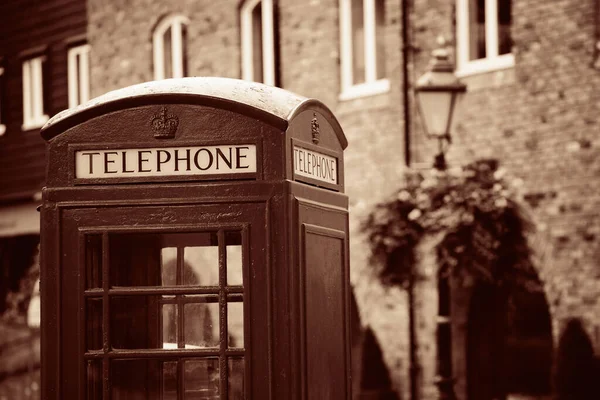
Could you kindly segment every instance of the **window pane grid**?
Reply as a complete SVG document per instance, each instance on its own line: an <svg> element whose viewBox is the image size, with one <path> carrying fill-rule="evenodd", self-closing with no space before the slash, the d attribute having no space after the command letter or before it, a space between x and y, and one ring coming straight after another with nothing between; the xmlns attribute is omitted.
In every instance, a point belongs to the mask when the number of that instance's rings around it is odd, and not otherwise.
<svg viewBox="0 0 600 400"><path fill-rule="evenodd" d="M158 80L168 78L179 78L186 76L187 52L186 48L187 30L188 19L180 15L175 15L164 19L155 29L153 33L154 78Z"/></svg>
<svg viewBox="0 0 600 400"><path fill-rule="evenodd" d="M514 57L512 53L511 25L512 21L511 12L511 0L457 0L456 15L457 59L459 74L463 76L493 70L507 68L514 66Z"/></svg>
<svg viewBox="0 0 600 400"><path fill-rule="evenodd" d="M219 302L219 295L194 295L192 297L185 295L170 297L164 297L158 301L162 304L183 304L181 305L190 304L196 304L215 303Z"/></svg>
<svg viewBox="0 0 600 400"><path fill-rule="evenodd" d="M25 61L22 66L23 92L23 104L24 124L28 123L33 119L32 112L32 100L31 89L32 85L31 78L31 65L32 61Z"/></svg>
<svg viewBox="0 0 600 400"><path fill-rule="evenodd" d="M170 362L174 368L176 362L177 386L177 399L183 399L186 394L204 393L202 389L187 388L186 376L192 377L186 366L190 359L205 360L214 359L218 367L218 399L227 399L230 386L229 372L233 364L241 366L242 380L245 351L243 347L229 347L230 341L228 329L228 303L244 304L243 285L227 286L227 262L228 252L227 241L231 239L231 234L238 236L233 242L245 248L248 240L240 231L232 232L221 229L217 232L218 258L218 286L205 287L189 285L185 286L185 247L177 247L176 284L182 286L162 287L111 287L110 262L111 238L109 233L86 235L85 264L91 263L91 270L86 266L85 284L88 289L83 292L86 302L92 301L101 302L102 328L97 330L102 338L102 346L98 349L87 349L83 356L88 370L86 375L88 382L87 390L88 398L99 399L101 387L103 399L110 399L119 387L113 388L111 374L117 370L112 371L112 363L122 360L132 360L147 359L150 365L163 365L160 370L165 370L165 363ZM163 336L162 311L164 306L175 305L177 312L177 349L114 349L111 340L111 300L117 296L144 296L157 295L156 306L159 311L160 331ZM219 331L218 346L213 348L187 348L185 305L218 305ZM154 388L165 395L164 379L160 378ZM98 372L91 367L101 365L103 378L101 384L97 379ZM238 376L235 388L236 393L243 384ZM99 313L86 311L86 320ZM208 385L217 378L214 377L199 383ZM240 253L242 268L247 262L246 258ZM87 335L93 337L88 328ZM94 359L101 363L94 365ZM115 329L124 329L115 325ZM123 364L119 363L119 368L123 368ZM157 359L153 364L151 359Z"/></svg>
<svg viewBox="0 0 600 400"><path fill-rule="evenodd" d="M182 298L182 295L176 296L177 312L177 349L185 348L185 339L184 335L185 331L185 322ZM180 247L177 247L177 254L176 277L176 285L181 285L183 282L183 278L184 248ZM178 375L181 380L182 370L182 361L178 361ZM182 381L179 386L181 388ZM164 343L164 337L163 340Z"/></svg>
<svg viewBox="0 0 600 400"><path fill-rule="evenodd" d="M109 289L110 269L109 236L106 231L102 236L102 271L103 277L102 281L103 295L103 322L102 326L103 344L103 350L104 354L110 353L110 341L110 304L108 291ZM103 389L103 399L110 399L110 394L111 390L110 379L105 379L110 376L110 362L107 356L102 359L103 365Z"/></svg>
<svg viewBox="0 0 600 400"><path fill-rule="evenodd" d="M219 230L218 235L219 259L219 286L221 287L219 304L220 308L220 352L222 356L219 359L220 387L221 399L228 399L228 377L227 358L224 356L228 346L227 303L227 294L225 290L227 283L227 263L226 254L225 233L223 230Z"/></svg>
<svg viewBox="0 0 600 400"><path fill-rule="evenodd" d="M133 359L147 359L158 358L168 360L175 360L184 357L217 357L221 356L230 357L243 357L245 354L245 348L230 348L223 352L218 348L212 349L183 349L165 350L159 349L129 350L112 350L106 354L103 350L90 350L84 354L84 360L92 360Z"/></svg>
<svg viewBox="0 0 600 400"><path fill-rule="evenodd" d="M385 69L385 0L340 0L341 70L341 81L342 97L349 98L365 95L372 91L377 92L387 90L386 85L380 82L385 81L386 74Z"/></svg>
<svg viewBox="0 0 600 400"><path fill-rule="evenodd" d="M68 52L68 96L69 108L72 108L89 100L89 53L90 49L89 45L86 44L70 48Z"/></svg>
<svg viewBox="0 0 600 400"><path fill-rule="evenodd" d="M366 78L365 73L366 66L365 63L367 55L364 48L370 44L366 42L367 33L365 30L365 13L368 7L365 9L363 0L352 0L352 6L351 10L352 16L351 22L352 32L352 41L353 47L352 51L353 57L353 84L357 84L365 82Z"/></svg>
<svg viewBox="0 0 600 400"><path fill-rule="evenodd" d="M486 58L487 54L486 52L487 48L486 43L486 30L490 29L488 20L486 22L486 9L490 10L486 5L486 0L470 0L469 5L469 35L470 41L469 56L469 60L473 60Z"/></svg>
<svg viewBox="0 0 600 400"><path fill-rule="evenodd" d="M252 49L253 61L252 65L253 77L252 77L255 82L263 82L263 37L262 32L263 28L262 13L262 4L260 1L254 8L251 13L252 17Z"/></svg>
<svg viewBox="0 0 600 400"><path fill-rule="evenodd" d="M159 295L207 295L205 296L213 295L217 296L221 293L218 287L205 287L201 288L195 287L172 287L170 288L127 288L109 289L108 294L112 296L118 295L123 296ZM225 293L227 291L228 301L242 301L243 295L243 287L235 287L225 287ZM89 289L84 292L85 298L95 297L104 293L104 289Z"/></svg>
<svg viewBox="0 0 600 400"><path fill-rule="evenodd" d="M508 54L512 52L512 46L511 31L510 31L512 20L511 16L512 12L511 7L511 0L498 0L497 10L498 18L498 55Z"/></svg>

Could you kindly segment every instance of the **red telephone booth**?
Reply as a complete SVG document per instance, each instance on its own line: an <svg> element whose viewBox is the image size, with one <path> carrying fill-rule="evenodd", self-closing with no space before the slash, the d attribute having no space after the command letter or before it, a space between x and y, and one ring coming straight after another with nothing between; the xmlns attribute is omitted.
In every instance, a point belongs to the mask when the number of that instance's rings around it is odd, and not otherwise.
<svg viewBox="0 0 600 400"><path fill-rule="evenodd" d="M336 119L322 103L265 85L220 78L186 78L146 83L115 91L53 117L41 132L48 145L47 185L43 192L42 221L42 398L47 399L131 399L279 399L350 400L349 278L348 263L348 200L344 194L343 151L348 144Z"/></svg>

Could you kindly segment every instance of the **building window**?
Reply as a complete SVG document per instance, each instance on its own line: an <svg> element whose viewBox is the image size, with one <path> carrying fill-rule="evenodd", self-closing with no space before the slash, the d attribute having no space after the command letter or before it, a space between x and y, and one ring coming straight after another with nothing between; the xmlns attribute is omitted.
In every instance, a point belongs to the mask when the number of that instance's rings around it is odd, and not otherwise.
<svg viewBox="0 0 600 400"><path fill-rule="evenodd" d="M27 130L39 128L48 120L48 116L45 112L44 107L44 83L43 83L45 56L38 56L24 61L22 66L23 90L23 122L22 129Z"/></svg>
<svg viewBox="0 0 600 400"><path fill-rule="evenodd" d="M6 131L6 127L4 123L4 101L3 103L4 97L4 69L2 65L0 65L0 136L4 135Z"/></svg>
<svg viewBox="0 0 600 400"><path fill-rule="evenodd" d="M461 76L505 68L514 67L514 56L512 52L511 24L512 20L511 13L511 0L457 0L456 15L457 37L457 73Z"/></svg>
<svg viewBox="0 0 600 400"><path fill-rule="evenodd" d="M384 43L385 29L385 23L384 0L340 0L341 58L341 93L340 98L344 99L380 93L384 92L389 90L389 82L386 78L385 65L385 47Z"/></svg>
<svg viewBox="0 0 600 400"><path fill-rule="evenodd" d="M90 46L86 44L74 47L73 47L68 50L68 100L69 108L72 108L89 100L90 96L89 63L89 58Z"/></svg>
<svg viewBox="0 0 600 400"><path fill-rule="evenodd" d="M153 34L154 76L156 80L168 78L180 78L187 75L187 58L186 43L188 18L180 15L173 15L165 18L155 27Z"/></svg>
<svg viewBox="0 0 600 400"><path fill-rule="evenodd" d="M261 82L270 85L275 85L275 57L274 34L274 19L273 0L248 0L243 5L241 9L241 33L242 55L242 78L249 81Z"/></svg>

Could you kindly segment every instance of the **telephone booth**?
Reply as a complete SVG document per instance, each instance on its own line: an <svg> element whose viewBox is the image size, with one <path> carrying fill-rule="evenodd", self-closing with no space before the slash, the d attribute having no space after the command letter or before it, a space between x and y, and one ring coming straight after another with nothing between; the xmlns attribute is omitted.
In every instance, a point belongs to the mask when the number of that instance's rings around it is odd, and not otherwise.
<svg viewBox="0 0 600 400"><path fill-rule="evenodd" d="M42 398L49 400L80 399L92 400L271 399L335 400L351 398L350 381L348 201L344 193L343 152L348 143L335 117L322 103L265 85L223 78L186 78L151 82L115 91L53 117L41 131L48 144L47 185L43 191L41 243L42 349Z"/></svg>

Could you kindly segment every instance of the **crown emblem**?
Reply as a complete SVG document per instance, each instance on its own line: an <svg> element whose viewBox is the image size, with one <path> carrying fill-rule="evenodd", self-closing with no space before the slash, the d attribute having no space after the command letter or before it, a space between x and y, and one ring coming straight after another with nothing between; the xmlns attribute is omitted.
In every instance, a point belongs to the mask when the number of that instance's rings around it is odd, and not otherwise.
<svg viewBox="0 0 600 400"><path fill-rule="evenodd" d="M153 116L151 123L154 133L154 138L174 138L179 122L178 118L174 115L167 115L167 107L163 107L160 113Z"/></svg>
<svg viewBox="0 0 600 400"><path fill-rule="evenodd" d="M319 124L317 120L317 116L316 113L313 113L313 118L311 121L311 127L312 139L313 143L318 144L320 140L320 131Z"/></svg>

